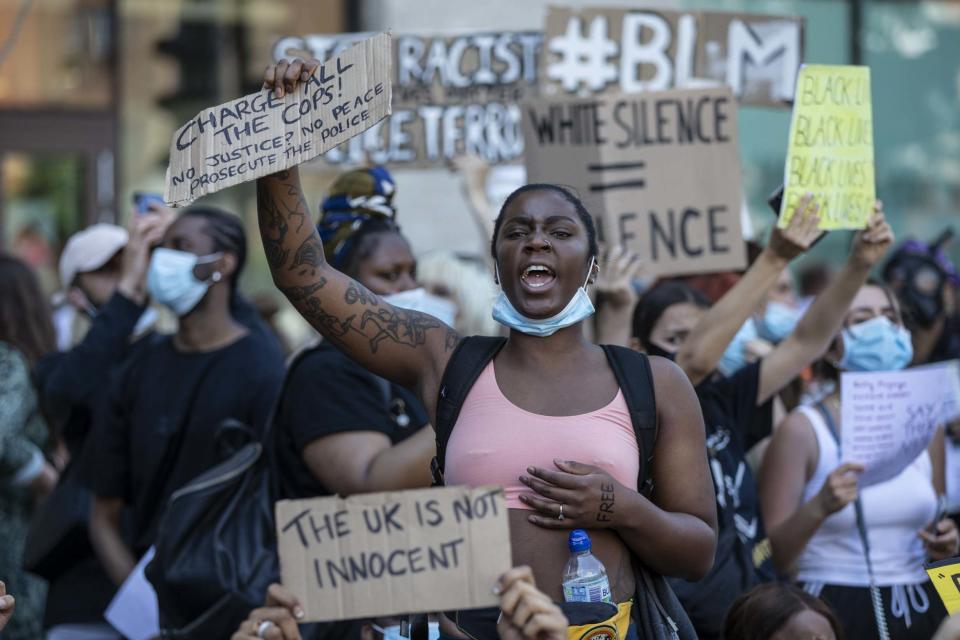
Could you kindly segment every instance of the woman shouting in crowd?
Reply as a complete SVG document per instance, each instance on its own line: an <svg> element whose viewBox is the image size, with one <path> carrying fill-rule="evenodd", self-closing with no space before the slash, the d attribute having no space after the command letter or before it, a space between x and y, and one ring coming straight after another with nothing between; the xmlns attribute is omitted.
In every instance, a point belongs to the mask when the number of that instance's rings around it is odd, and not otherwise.
<svg viewBox="0 0 960 640"><path fill-rule="evenodd" d="M574 196L561 187L541 184L523 186L507 199L496 222L492 248L501 289L493 313L511 332L476 378L456 418L445 456L438 457L450 484L505 486L515 564L529 564L541 589L554 599L561 599L560 575L568 557L567 540L571 528L589 528L595 553L608 569L613 599L627 607L637 591L632 557L658 573L695 579L702 577L713 564L716 512L706 460L703 422L693 389L683 372L667 359L635 357L646 376L629 381L655 401L638 408L650 430L658 429L653 450L640 451L624 392L605 352L584 338L582 322L593 313L585 288L598 276L597 247L592 217ZM328 264L320 237L311 222L296 168L258 180L258 211L261 233L274 281L299 310L330 342L370 371L417 392L435 426L442 380L462 337L435 317L392 305ZM296 61L268 67L264 83L282 96L314 72L319 63ZM637 483L648 460L653 489L648 498Z"/></svg>
<svg viewBox="0 0 960 640"><path fill-rule="evenodd" d="M760 497L773 551L773 560L780 572L792 574L808 592L821 597L836 611L849 638L930 638L946 613L923 568L925 559L944 559L958 553L958 533L952 519L938 520L937 492L943 493L943 445L941 432L929 449L891 480L858 490L858 476L865 468L855 463L840 464L839 441L841 430L839 389L815 406L804 406L791 413L774 436L760 470ZM910 334L904 327L898 304L889 291L873 283L862 286L846 310L842 328L825 357L835 379L841 371L887 371L905 368L913 357Z"/></svg>

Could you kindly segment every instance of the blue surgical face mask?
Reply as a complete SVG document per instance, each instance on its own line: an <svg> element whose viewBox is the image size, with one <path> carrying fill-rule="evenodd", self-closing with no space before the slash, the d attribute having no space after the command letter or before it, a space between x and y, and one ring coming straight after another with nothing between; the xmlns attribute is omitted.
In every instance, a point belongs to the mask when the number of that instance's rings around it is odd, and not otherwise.
<svg viewBox="0 0 960 640"><path fill-rule="evenodd" d="M776 301L767 302L763 317L757 322L756 327L760 337L774 343L779 343L793 332L801 316L798 308Z"/></svg>
<svg viewBox="0 0 960 640"><path fill-rule="evenodd" d="M903 327L894 323L884 316L879 316L844 330L842 334L844 353L838 364L839 369L850 371L890 371L903 369L909 365L913 356L913 350L910 332Z"/></svg>
<svg viewBox="0 0 960 640"><path fill-rule="evenodd" d="M525 334L541 337L546 337L552 335L559 330L573 325L584 320L594 314L595 309L586 290L589 279L596 260L592 257L587 278L562 311L552 317L544 319L531 319L519 313L508 299L501 286L493 307L493 318L498 322L512 329Z"/></svg>
<svg viewBox="0 0 960 640"><path fill-rule="evenodd" d="M214 272L209 281L198 280L193 273L195 265L209 263L221 258L222 252L201 256L188 252L163 248L153 250L147 276L148 291L154 300L168 307L179 317L186 315L201 301L211 284L220 280L222 275L218 272Z"/></svg>
<svg viewBox="0 0 960 640"><path fill-rule="evenodd" d="M457 312L457 305L446 299L430 294L423 287L383 296L383 300L392 305L404 309L422 312L435 317L449 326L454 326Z"/></svg>
<svg viewBox="0 0 960 640"><path fill-rule="evenodd" d="M725 351L718 365L718 370L725 376L730 376L747 364L746 353L746 345L751 341L755 340L759 337L755 322L752 318L748 318L737 333Z"/></svg>

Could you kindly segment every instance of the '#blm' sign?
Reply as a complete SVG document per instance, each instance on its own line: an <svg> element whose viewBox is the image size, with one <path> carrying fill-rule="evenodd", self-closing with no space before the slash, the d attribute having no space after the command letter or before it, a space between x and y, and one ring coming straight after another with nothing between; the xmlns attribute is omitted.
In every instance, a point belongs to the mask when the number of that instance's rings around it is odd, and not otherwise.
<svg viewBox="0 0 960 640"><path fill-rule="evenodd" d="M746 257L740 224L741 197L736 102L728 86L706 89L608 95L585 99L562 98L533 100L522 105L528 181L556 183L573 187L599 221L604 241L622 244L637 252L648 264L652 275L678 275L743 268Z"/></svg>
<svg viewBox="0 0 960 640"><path fill-rule="evenodd" d="M444 488L277 502L276 518L282 582L303 603L307 621L350 619L493 606L499 603L492 590L499 576L512 566L507 512L501 487L450 487Z"/></svg>
<svg viewBox="0 0 960 640"><path fill-rule="evenodd" d="M324 62L307 82L300 84L295 92L278 99L272 90L265 90L204 110L176 131L171 144L164 199L173 206L188 204L198 197L300 164L331 149L371 127L390 113L391 94L390 71L391 56L390 35L379 34Z"/></svg>

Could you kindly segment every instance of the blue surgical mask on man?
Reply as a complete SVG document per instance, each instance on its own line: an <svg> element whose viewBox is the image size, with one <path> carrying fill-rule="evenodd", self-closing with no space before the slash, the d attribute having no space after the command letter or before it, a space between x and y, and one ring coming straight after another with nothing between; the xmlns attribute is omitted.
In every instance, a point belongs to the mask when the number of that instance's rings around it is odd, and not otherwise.
<svg viewBox="0 0 960 640"><path fill-rule="evenodd" d="M213 273L209 280L203 282L194 276L194 266L214 262L222 256L221 252L201 256L188 252L159 247L152 254L147 276L147 287L152 298L171 309L178 317L182 317L194 309L204 296L212 283L218 282L222 277L219 271Z"/></svg>
<svg viewBox="0 0 960 640"><path fill-rule="evenodd" d="M552 335L559 330L573 325L586 319L595 313L595 309L586 290L595 262L595 258L591 258L588 274L583 284L575 293L564 309L554 316L544 319L531 319L521 314L512 304L501 287L493 307L493 318L498 322L512 329L525 334L541 337L546 337Z"/></svg>
<svg viewBox="0 0 960 640"><path fill-rule="evenodd" d="M779 343L792 333L801 318L801 311L796 307L776 301L770 301L766 305L763 315L755 324L760 337L774 343Z"/></svg>
<svg viewBox="0 0 960 640"><path fill-rule="evenodd" d="M903 369L909 365L913 357L913 350L910 332L903 327L891 321L886 316L879 316L845 329L842 333L844 352L838 364L839 368L846 371L891 371Z"/></svg>

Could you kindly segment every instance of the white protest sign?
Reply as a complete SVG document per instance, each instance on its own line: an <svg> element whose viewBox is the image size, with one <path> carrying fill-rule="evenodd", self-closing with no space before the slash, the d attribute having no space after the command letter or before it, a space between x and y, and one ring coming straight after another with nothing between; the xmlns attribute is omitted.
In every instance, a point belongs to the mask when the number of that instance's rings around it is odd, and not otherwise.
<svg viewBox="0 0 960 640"><path fill-rule="evenodd" d="M898 475L928 447L938 427L944 423L947 416L955 411L955 398L949 384L943 384L948 374L944 367L932 366L898 371L876 372L845 372L841 374L841 456L844 461L856 462L865 465L866 469L860 478L860 487L886 482Z"/></svg>
<svg viewBox="0 0 960 640"><path fill-rule="evenodd" d="M277 502L276 518L282 582L303 603L307 622L385 616L400 614L492 606L499 603L492 590L499 576L512 566L507 511L501 487L448 487L431 489Z"/></svg>
<svg viewBox="0 0 960 640"><path fill-rule="evenodd" d="M296 91L278 98L272 90L265 90L204 110L175 132L171 144L164 199L173 206L189 204L198 197L296 165L322 154L371 127L391 113L391 37L387 34L379 34L354 46L322 64L308 81L299 85Z"/></svg>

